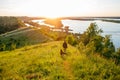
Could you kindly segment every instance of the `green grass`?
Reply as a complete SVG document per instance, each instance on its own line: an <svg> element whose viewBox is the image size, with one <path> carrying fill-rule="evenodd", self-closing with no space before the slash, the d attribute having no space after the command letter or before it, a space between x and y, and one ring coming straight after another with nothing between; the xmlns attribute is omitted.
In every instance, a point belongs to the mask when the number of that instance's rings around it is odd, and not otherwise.
<svg viewBox="0 0 120 80"><path fill-rule="evenodd" d="M28 27L30 28L26 27L24 28L20 28L16 30L9 32L5 34L0 35L1 41L3 39L4 40L8 40L10 38L18 39L23 37L27 39L27 42L31 42L32 45L32 41L34 43L43 42L47 40L49 40L49 38L44 35L42 35L42 34L39 30L39 29L32 28ZM34 34L34 35L33 36L33 34Z"/></svg>
<svg viewBox="0 0 120 80"><path fill-rule="evenodd" d="M52 39L42 34L39 29L32 28L28 27L23 27L25 28L20 28L16 30L10 32L0 35L0 43L4 44L6 46L5 49L6 50L11 50L9 49L12 44L16 44L16 48L19 48L27 45L31 45L39 43L47 42L52 40Z"/></svg>
<svg viewBox="0 0 120 80"><path fill-rule="evenodd" d="M43 43L31 46L26 46L22 48L11 51L8 51L0 52L0 80L116 80L120 79L120 66L116 66L112 61L104 59L97 55L86 56L85 54L79 53L78 49L75 48L75 47L68 45L67 54L62 57L61 56L59 52L60 52L60 49L62 49L62 45L63 41L52 41L54 42Z"/></svg>
<svg viewBox="0 0 120 80"><path fill-rule="evenodd" d="M4 36L9 36L13 34L27 30L31 29L28 27L22 27L20 28L19 28L15 30L8 32L5 33L0 35L1 37Z"/></svg>
<svg viewBox="0 0 120 80"><path fill-rule="evenodd" d="M67 35L65 32L53 31L45 31L41 29L41 31L42 33L56 41L64 40Z"/></svg>

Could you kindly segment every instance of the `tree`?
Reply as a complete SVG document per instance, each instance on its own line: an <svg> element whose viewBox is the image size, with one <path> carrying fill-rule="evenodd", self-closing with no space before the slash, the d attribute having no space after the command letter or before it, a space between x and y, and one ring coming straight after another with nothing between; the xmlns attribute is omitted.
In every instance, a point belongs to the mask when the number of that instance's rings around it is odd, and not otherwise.
<svg viewBox="0 0 120 80"><path fill-rule="evenodd" d="M93 38L100 35L103 31L97 27L99 26L96 25L96 23L91 23L87 30L80 36L80 41L84 43L84 45L87 45L92 39L93 41Z"/></svg>
<svg viewBox="0 0 120 80"><path fill-rule="evenodd" d="M93 42L94 43L95 51L96 52L97 52L101 53L103 49L103 37L101 36L96 36L92 39L91 40L89 43Z"/></svg>
<svg viewBox="0 0 120 80"><path fill-rule="evenodd" d="M103 53L102 51L103 56L108 57L106 58L111 58L114 52L115 52L115 48L112 41L110 39L110 35L106 35L103 41L104 48L103 49Z"/></svg>
<svg viewBox="0 0 120 80"><path fill-rule="evenodd" d="M95 52L93 53L98 53L102 56L104 56L104 57L109 59L113 57L115 52L115 48L113 43L110 38L110 35L106 35L105 37L101 36L101 34L103 31L97 27L96 23L91 23L87 30L80 36L80 44L82 42L85 46L86 52L90 53L93 52L91 53Z"/></svg>
<svg viewBox="0 0 120 80"><path fill-rule="evenodd" d="M0 34L10 31L14 30L21 27L25 26L23 22L22 21L15 17L0 17Z"/></svg>
<svg viewBox="0 0 120 80"><path fill-rule="evenodd" d="M113 60L114 59L116 64L120 64L120 49L119 47L113 56Z"/></svg>
<svg viewBox="0 0 120 80"><path fill-rule="evenodd" d="M5 50L6 46L5 44L0 42L0 51L4 51Z"/></svg>

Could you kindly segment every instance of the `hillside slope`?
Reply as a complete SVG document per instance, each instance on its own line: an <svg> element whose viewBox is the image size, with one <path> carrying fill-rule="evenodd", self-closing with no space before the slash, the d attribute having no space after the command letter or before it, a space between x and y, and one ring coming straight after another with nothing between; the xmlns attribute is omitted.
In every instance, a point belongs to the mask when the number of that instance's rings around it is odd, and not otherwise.
<svg viewBox="0 0 120 80"><path fill-rule="evenodd" d="M32 46L28 46L18 49L12 51L8 51L0 52L0 80L32 80L30 79L37 80L90 80L88 79L95 80L119 80L120 78L120 66L116 66L113 62L100 57L101 56L96 55L86 56L85 54L79 53L79 52L76 48L69 45L68 46L66 53L68 54L61 57L60 53L60 49L62 49L62 41L55 41L53 42L39 44Z"/></svg>
<svg viewBox="0 0 120 80"><path fill-rule="evenodd" d="M39 29L32 28L28 27L22 27L24 28L20 28L16 30L10 32L4 33L6 34L1 34L0 37L0 43L5 45L6 47L6 48L5 50L9 50L9 48L7 48L8 46L9 47L13 44L15 44L16 48L19 48L24 46L27 45L35 44L45 42L52 40L51 39L41 33Z"/></svg>

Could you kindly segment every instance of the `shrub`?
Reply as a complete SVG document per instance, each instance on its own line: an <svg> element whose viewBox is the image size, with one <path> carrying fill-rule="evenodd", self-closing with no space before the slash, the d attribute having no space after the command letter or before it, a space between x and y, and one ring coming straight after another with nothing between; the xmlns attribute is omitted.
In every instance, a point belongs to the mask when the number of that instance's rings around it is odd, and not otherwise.
<svg viewBox="0 0 120 80"><path fill-rule="evenodd" d="M75 37L74 35L73 37L72 33L70 36L69 34L66 38L67 43L69 43L69 44L74 46L77 45L78 42L76 38Z"/></svg>

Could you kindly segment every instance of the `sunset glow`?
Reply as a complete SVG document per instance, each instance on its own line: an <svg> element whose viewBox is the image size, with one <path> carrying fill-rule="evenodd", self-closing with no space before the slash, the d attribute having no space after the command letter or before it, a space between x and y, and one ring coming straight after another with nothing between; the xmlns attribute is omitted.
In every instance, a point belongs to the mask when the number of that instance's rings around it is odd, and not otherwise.
<svg viewBox="0 0 120 80"><path fill-rule="evenodd" d="M119 6L120 1L118 0L19 0L21 1L15 0L1 0L0 3L0 15L3 16L10 15L14 16L12 15L19 16L36 16L53 17L70 16L120 16L120 4Z"/></svg>

